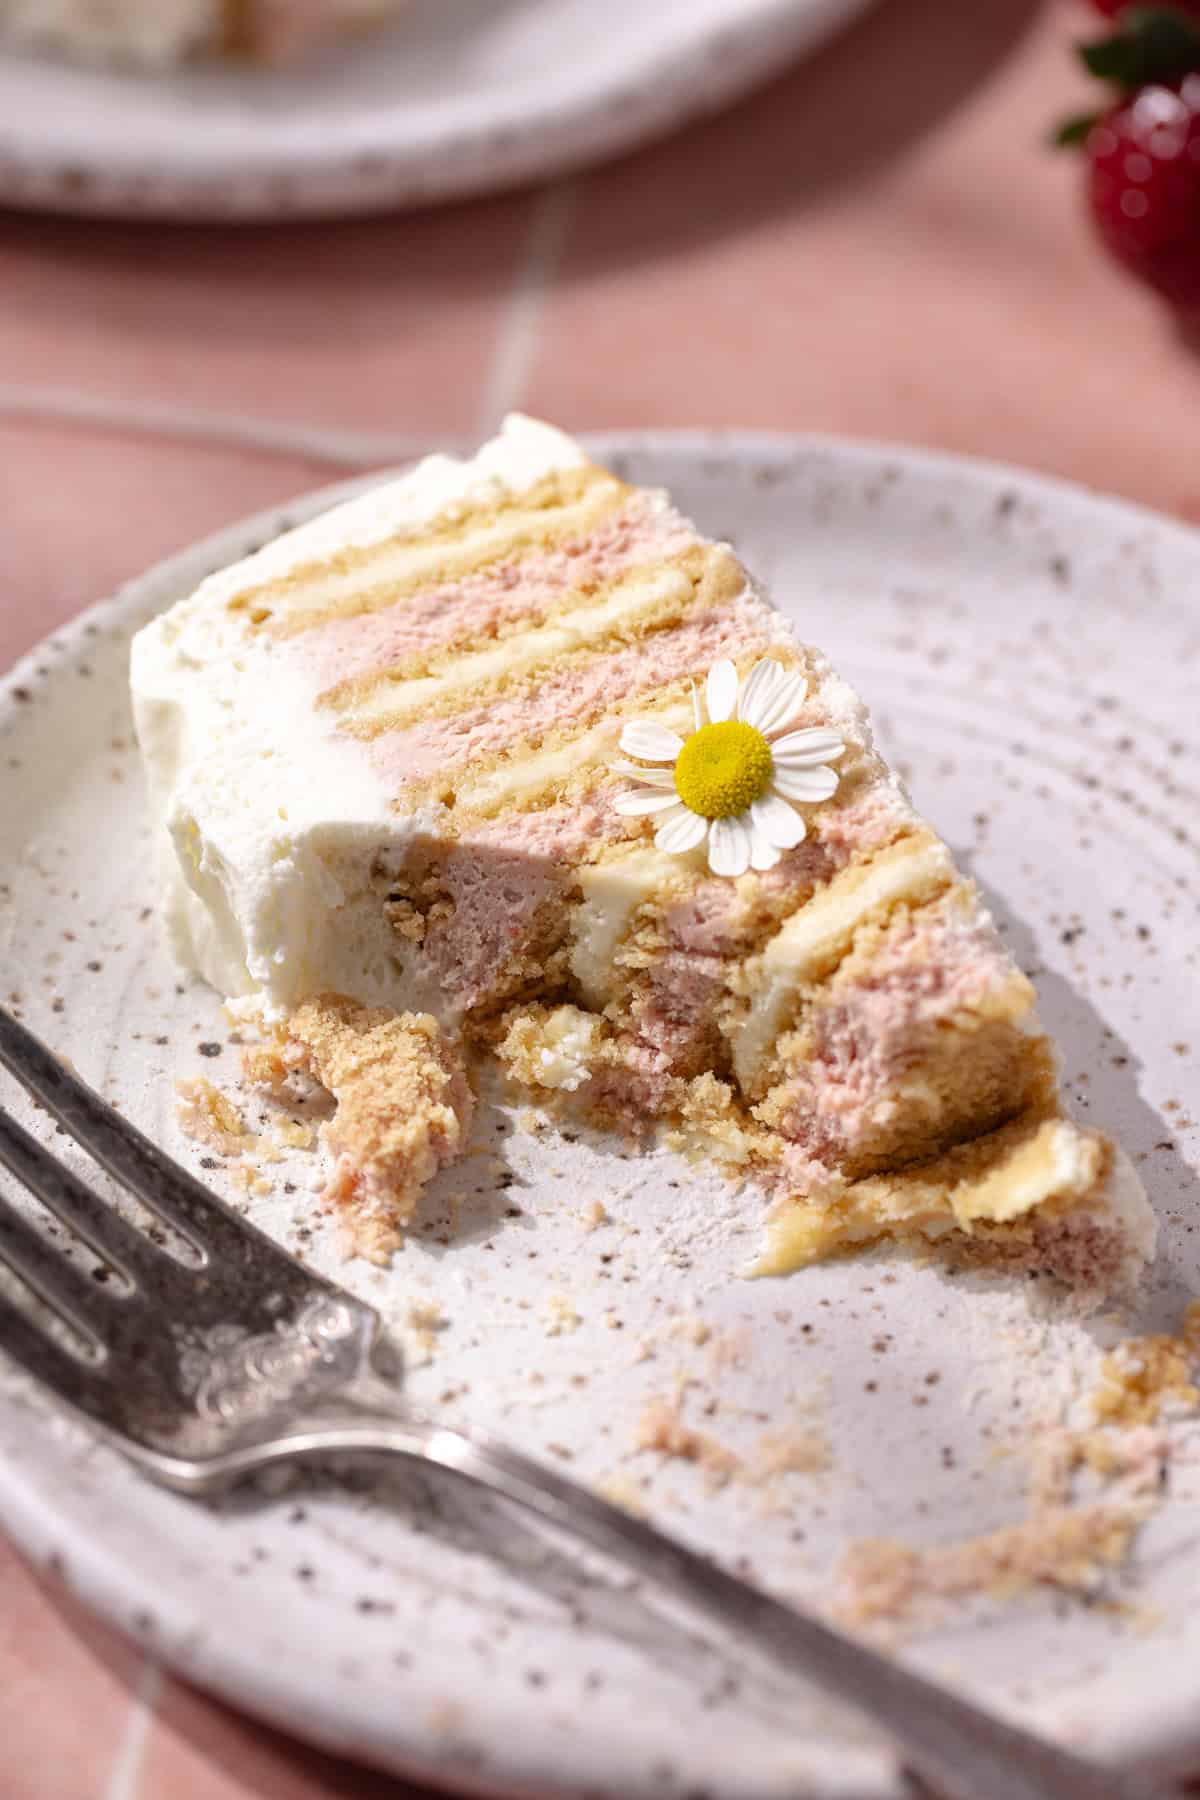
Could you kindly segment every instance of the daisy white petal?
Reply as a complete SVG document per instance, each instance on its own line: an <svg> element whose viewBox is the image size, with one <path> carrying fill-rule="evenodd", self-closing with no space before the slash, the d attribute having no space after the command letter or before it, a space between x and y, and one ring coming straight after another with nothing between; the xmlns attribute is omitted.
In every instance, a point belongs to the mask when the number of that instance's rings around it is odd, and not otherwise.
<svg viewBox="0 0 1200 1800"><path fill-rule="evenodd" d="M633 763L615 762L607 765L612 772L633 778L650 787L657 788L674 788L674 769L652 768Z"/></svg>
<svg viewBox="0 0 1200 1800"><path fill-rule="evenodd" d="M777 766L801 768L836 759L845 753L845 744L835 733L825 728L810 728L789 733L775 740L771 745L773 759Z"/></svg>
<svg viewBox="0 0 1200 1800"><path fill-rule="evenodd" d="M766 840L752 825L751 832L751 866L755 871L765 872L776 866L781 859L781 851Z"/></svg>
<svg viewBox="0 0 1200 1800"><path fill-rule="evenodd" d="M644 791L639 793L621 794L614 802L614 811L623 816L634 817L655 814L672 808L679 804L675 793Z"/></svg>
<svg viewBox="0 0 1200 1800"><path fill-rule="evenodd" d="M709 830L709 866L714 874L736 878L746 872L750 865L750 832L742 814L738 816L713 820Z"/></svg>
<svg viewBox="0 0 1200 1800"><path fill-rule="evenodd" d="M626 724L619 739L620 748L629 755L657 762L672 760L677 757L683 746L683 741L675 732L652 720L646 719L635 719Z"/></svg>
<svg viewBox="0 0 1200 1800"><path fill-rule="evenodd" d="M724 659L711 666L706 683L706 703L710 722L717 723L725 722L733 718L738 698L738 678L736 668L732 661Z"/></svg>
<svg viewBox="0 0 1200 1800"><path fill-rule="evenodd" d="M708 822L702 817L691 812L681 804L677 811L667 816L657 828L654 841L657 848L668 853L677 854L693 849L703 842L708 832Z"/></svg>
<svg viewBox="0 0 1200 1800"><path fill-rule="evenodd" d="M778 849L789 849L800 843L806 835L805 821L786 800L776 793L770 793L752 803L750 811L752 825L755 833Z"/></svg>
<svg viewBox="0 0 1200 1800"><path fill-rule="evenodd" d="M830 798L837 788L839 779L837 773L828 767L820 766L809 769L777 769L772 784L772 790L786 799L806 803L815 803Z"/></svg>
<svg viewBox="0 0 1200 1800"><path fill-rule="evenodd" d="M784 674L779 664L770 659L761 659L753 668L742 687L738 702L738 719L758 729L760 715L774 688L775 684Z"/></svg>
<svg viewBox="0 0 1200 1800"><path fill-rule="evenodd" d="M808 684L805 675L796 673L789 673L773 687L763 709L757 727L765 736L781 731L791 723L803 704L807 691Z"/></svg>

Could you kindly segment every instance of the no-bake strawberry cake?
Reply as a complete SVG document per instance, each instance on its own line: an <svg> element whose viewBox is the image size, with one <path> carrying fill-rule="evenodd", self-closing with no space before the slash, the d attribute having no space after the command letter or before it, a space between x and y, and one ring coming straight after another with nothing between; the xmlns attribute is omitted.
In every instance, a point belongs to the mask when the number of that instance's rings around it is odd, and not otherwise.
<svg viewBox="0 0 1200 1800"><path fill-rule="evenodd" d="M338 1096L331 1196L370 1255L388 1255L417 1206L422 1182L461 1149L471 1109L470 1067L492 1057L527 1097L637 1136L669 1130L739 1174L769 1219L761 1270L778 1272L890 1237L1057 1278L1094 1297L1133 1277L1154 1247L1154 1219L1131 1165L1109 1138L1066 1117L1031 985L1010 959L978 894L874 747L865 706L819 651L802 643L728 547L709 541L660 493L628 486L551 427L517 416L470 460L436 455L215 575L138 635L132 656L136 717L166 868L170 925L180 954L263 1031L251 1072L270 1081L304 1069Z"/></svg>

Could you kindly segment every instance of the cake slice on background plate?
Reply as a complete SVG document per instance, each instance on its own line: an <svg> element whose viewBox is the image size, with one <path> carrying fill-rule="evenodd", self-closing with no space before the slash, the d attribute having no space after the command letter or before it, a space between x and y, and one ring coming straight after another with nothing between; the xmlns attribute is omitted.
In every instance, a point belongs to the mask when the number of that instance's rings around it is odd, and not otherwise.
<svg viewBox="0 0 1200 1800"><path fill-rule="evenodd" d="M517 416L470 461L437 455L219 573L137 635L132 668L137 727L166 856L169 916L179 953L267 1034L251 1072L270 1079L304 1068L337 1093L335 1200L371 1254L387 1254L416 1205L420 1182L460 1144L471 1104L462 1059L493 1054L529 1095L635 1134L665 1125L755 1182L771 1197L768 1272L893 1237L1021 1270L1046 1270L1091 1299L1133 1278L1154 1247L1154 1219L1130 1163L1108 1139L1065 1118L1032 987L1012 962L976 892L874 748L865 707L819 652L802 644L727 547L705 540L662 494L627 486L552 428ZM403 1141L385 1130L389 1106L406 1109Z"/></svg>
<svg viewBox="0 0 1200 1800"><path fill-rule="evenodd" d="M272 62L288 59L346 33L365 29L397 11L403 0L0 0L0 39L89 61L128 63L159 69L201 55L224 55Z"/></svg>

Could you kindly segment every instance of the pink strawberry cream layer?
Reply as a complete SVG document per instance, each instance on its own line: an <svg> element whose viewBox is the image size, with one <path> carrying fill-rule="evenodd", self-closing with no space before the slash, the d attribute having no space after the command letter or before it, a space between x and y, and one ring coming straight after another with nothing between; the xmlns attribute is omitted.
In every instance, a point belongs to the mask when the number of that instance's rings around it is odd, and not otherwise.
<svg viewBox="0 0 1200 1800"><path fill-rule="evenodd" d="M690 1078L708 1067L723 1066L725 1058L718 1023L718 1007L729 992L730 971L762 941L762 917L746 908L733 883L711 877L664 911L663 926L666 946L635 980L630 998L624 1068L607 1068L598 1076L596 1092L629 1122L660 1109L672 1077ZM764 898L778 902L785 894L795 907L849 864L854 855L865 855L887 843L895 834L904 808L894 788L883 782L841 808L831 809L814 820L813 834L785 855L777 867L761 879Z"/></svg>
<svg viewBox="0 0 1200 1800"><path fill-rule="evenodd" d="M515 623L538 625L568 596L589 591L637 567L679 554L697 540L687 523L653 494L636 494L583 535L550 549L489 565L458 580L402 596L388 609L334 620L306 631L294 644L320 689L327 692L342 683L470 643L487 642Z"/></svg>
<svg viewBox="0 0 1200 1800"><path fill-rule="evenodd" d="M597 655L559 675L539 680L494 705L470 708L380 737L371 749L379 774L400 793L411 784L422 783L515 749L535 748L556 734L582 728L611 706L634 695L650 694L690 676L702 680L706 669L719 658L757 649L766 643L771 621L762 604L748 596L720 610L706 613L639 643L606 655Z"/></svg>
<svg viewBox="0 0 1200 1800"><path fill-rule="evenodd" d="M964 1042L954 1034L960 1022L972 1034L984 1028L989 998L1016 977L994 928L985 919L948 919L939 907L910 915L890 931L862 971L846 970L815 1003L807 1020L808 1048L802 1057L790 1057L786 1077L770 1098L771 1124L796 1147L783 1164L792 1177L813 1177L814 1165L833 1168L852 1156L896 1110L895 1096L914 1075L927 1084L931 1069ZM1014 1084L1012 1111L1027 1098Z"/></svg>
<svg viewBox="0 0 1200 1800"><path fill-rule="evenodd" d="M495 992L496 975L533 944L543 909L561 899L573 867L593 844L628 830L628 823L611 810L611 795L576 806L561 805L475 827L468 838L452 846L442 860L438 881L453 905L452 912L429 927L424 949L447 992L465 1007L473 1007Z"/></svg>

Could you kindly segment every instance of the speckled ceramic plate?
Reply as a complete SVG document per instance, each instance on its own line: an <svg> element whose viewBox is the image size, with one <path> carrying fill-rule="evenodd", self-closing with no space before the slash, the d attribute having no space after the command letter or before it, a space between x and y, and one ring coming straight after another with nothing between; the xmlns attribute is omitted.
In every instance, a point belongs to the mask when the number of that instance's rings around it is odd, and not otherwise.
<svg viewBox="0 0 1200 1800"><path fill-rule="evenodd" d="M194 219L257 219L364 212L486 192L560 174L632 146L739 97L864 8L870 0L606 0L411 0L388 31L276 72L199 67L161 78L79 68L0 53L0 202L87 214Z"/></svg>
<svg viewBox="0 0 1200 1800"><path fill-rule="evenodd" d="M761 1205L664 1153L631 1159L617 1145L524 1130L521 1118L484 1106L476 1155L444 1179L440 1201L460 1201L458 1235L448 1244L436 1205L390 1273L339 1261L304 1158L266 1168L274 1191L249 1198L256 1216L384 1310L407 1350L407 1381L418 1400L491 1427L637 1505L785 1593L833 1605L846 1546L882 1534L935 1554L938 1547L1027 1518L1031 1445L1117 1335L1173 1325L1197 1283L1196 1034L1200 1010L1196 889L1200 539L1131 507L1015 472L912 453L808 441L666 436L601 443L632 480L665 484L708 531L733 538L804 632L825 645L870 698L890 752L992 901L1019 960L1036 975L1077 1108L1116 1130L1141 1168L1163 1223L1163 1251L1134 1304L1085 1325L1060 1315L1038 1285L957 1278L896 1258L864 1259L765 1283L741 1277L759 1239ZM0 1380L0 1517L23 1545L92 1604L204 1686L299 1733L387 1766L491 1791L760 1796L891 1792L890 1762L868 1734L713 1640L699 1641L649 1593L541 1543L517 1523L419 1486L317 1485L208 1508L155 1492L10 1376ZM147 617L288 522L275 514L233 528L155 571L45 645L0 689L0 989L89 1076L194 1167L202 1158L173 1120L173 1081L203 1072L234 1091L237 1053L215 997L168 962L152 912L147 831L124 684L128 637ZM1170 1481L1127 1567L1073 1597L948 1601L938 1623L899 1640L900 1650L992 1704L1106 1755L1179 1759L1200 1751L1200 1489L1185 1420L1175 1427ZM637 1447L648 1407L677 1404L711 1453L697 1465ZM419 1309L433 1305L445 1323L423 1333ZM232 1192L231 1169L216 1165L207 1179Z"/></svg>

